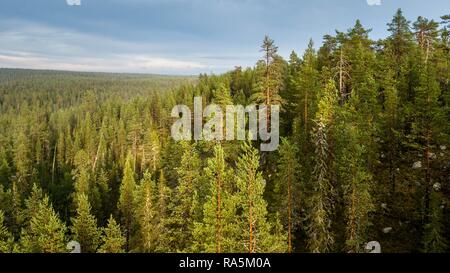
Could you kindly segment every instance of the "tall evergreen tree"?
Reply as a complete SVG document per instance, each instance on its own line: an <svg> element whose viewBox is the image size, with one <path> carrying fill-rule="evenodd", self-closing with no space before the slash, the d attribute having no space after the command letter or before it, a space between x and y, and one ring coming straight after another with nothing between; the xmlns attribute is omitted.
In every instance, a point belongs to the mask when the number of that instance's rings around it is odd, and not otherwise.
<svg viewBox="0 0 450 273"><path fill-rule="evenodd" d="M345 181L344 185L344 195L346 219L346 237L345 248L347 251L357 253L363 251L363 244L367 242L369 228L371 224L370 214L374 209L373 200L371 195L372 183L372 174L367 171L367 166L364 158L367 154L366 147L360 143L361 134L355 125L350 123L346 127L346 132L345 136L347 145L342 148L342 153L339 160L340 166L341 179Z"/></svg>
<svg viewBox="0 0 450 273"><path fill-rule="evenodd" d="M129 153L126 159L125 167L124 168L122 182L120 188L120 193L118 207L122 217L122 222L125 229L126 245L127 252L130 248L130 238L133 231L133 227L135 219L134 212L134 205L136 185L133 168L133 161L131 153Z"/></svg>
<svg viewBox="0 0 450 273"><path fill-rule="evenodd" d="M5 220L3 211L0 210L0 253L11 253L13 249L14 241L14 239L11 233L10 233L5 225L4 220Z"/></svg>
<svg viewBox="0 0 450 273"><path fill-rule="evenodd" d="M126 239L123 235L119 225L114 219L111 215L105 228L103 228L103 235L101 236L102 244L99 249L99 253L123 253L126 243Z"/></svg>
<svg viewBox="0 0 450 273"><path fill-rule="evenodd" d="M77 197L78 201L77 206L77 213L76 217L72 221L72 225L71 229L73 234L76 241L80 243L81 251L85 253L92 253L96 252L99 244L100 238L100 232L97 227L97 221L91 213L91 207L88 200L87 196L83 194L79 194Z"/></svg>
<svg viewBox="0 0 450 273"><path fill-rule="evenodd" d="M45 196L38 205L36 212L30 220L29 228L23 230L20 239L20 250L27 253L51 253L66 252L65 234L67 229L64 223L60 220L58 215L53 209L49 201L48 197Z"/></svg>
<svg viewBox="0 0 450 273"><path fill-rule="evenodd" d="M402 63L404 58L404 56L408 54L408 50L411 45L412 33L410 29L410 23L403 15L403 11L400 9L398 9L391 22L387 24L388 26L388 30L391 34L388 40L392 48L393 54L395 57L395 62L397 66L397 69L401 68Z"/></svg>
<svg viewBox="0 0 450 273"><path fill-rule="evenodd" d="M315 143L315 167L313 173L313 194L309 202L311 206L308 218L310 223L308 228L309 240L308 244L311 252L321 253L331 251L331 248L334 242L334 237L331 228L331 223L333 207L332 199L333 187L330 182L329 171L329 148L327 140L327 127L323 122L318 121L313 134L313 138Z"/></svg>
<svg viewBox="0 0 450 273"><path fill-rule="evenodd" d="M137 221L139 225L139 236L138 238L140 247L140 251L145 252L154 252L156 247L158 237L157 228L157 208L155 203L156 191L156 186L151 177L151 174L147 171L146 171L140 185L138 212L137 213Z"/></svg>
<svg viewBox="0 0 450 273"><path fill-rule="evenodd" d="M267 108L267 118L268 126L270 123L270 105L282 105L283 103L282 99L279 93L283 83L283 64L277 53L278 52L278 48L270 37L265 36L261 49L264 55L257 65L258 77L254 93L251 98L252 102L264 104Z"/></svg>
<svg viewBox="0 0 450 273"><path fill-rule="evenodd" d="M166 185L166 181L163 170L161 170L157 186L158 195L157 198L157 226L156 228L158 235L159 233L156 249L157 252L165 252L169 251L170 244L169 243L169 232L168 228L169 220L169 214L168 207L169 209L171 195L172 193L170 188Z"/></svg>
<svg viewBox="0 0 450 273"><path fill-rule="evenodd" d="M315 114L316 107L315 106L317 97L318 89L320 85L319 73L317 69L317 56L313 46L313 42L314 41L310 40L307 50L305 51L297 80L297 83L299 92L297 95L297 112L300 116L302 121L301 126L303 128L303 132L304 140L309 140L308 135L311 128L311 121Z"/></svg>
<svg viewBox="0 0 450 273"><path fill-rule="evenodd" d="M235 205L233 202L231 193L232 187L230 183L230 172L227 167L222 146L218 143L214 149L214 154L213 158L209 159L205 172L206 179L209 183L209 195L204 206L203 221L196 224L193 234L196 243L193 247L200 251L220 253L225 252L233 252L236 244L236 235L238 234L235 227Z"/></svg>
<svg viewBox="0 0 450 273"><path fill-rule="evenodd" d="M300 206L301 202L300 197L300 185L299 176L300 166L297 160L298 149L293 145L287 139L283 139L280 149L279 166L279 175L276 192L277 192L277 199L280 199L279 209L281 213L284 225L287 229L288 241L288 252L292 253L294 248L293 244L294 236L297 226L300 222L300 213L301 209Z"/></svg>
<svg viewBox="0 0 450 273"><path fill-rule="evenodd" d="M338 102L337 92L334 81L330 80L319 95L318 108L315 120L316 124L312 134L315 147L314 162L315 164L312 177L313 191L310 202L311 206L308 218L311 222L308 228L309 240L309 248L311 252L326 252L331 251L334 241L334 235L331 229L331 224L333 216L332 212L335 207L336 202L335 197L336 191L334 183L334 167L333 163L334 155L334 151L333 126L335 121Z"/></svg>
<svg viewBox="0 0 450 273"><path fill-rule="evenodd" d="M189 143L183 142L181 146L183 152L180 166L176 169L179 178L175 196L173 213L171 220L174 225L172 237L172 241L174 244L174 249L178 251L185 251L190 249L192 233L195 221L200 221L202 217L202 207L201 200L204 195L204 190L200 186L201 162L195 147Z"/></svg>
<svg viewBox="0 0 450 273"><path fill-rule="evenodd" d="M425 227L425 231L423 241L424 247L424 251L428 253L444 253L447 251L448 247L447 239L445 237L445 228L443 222L443 210L444 206L442 202L442 198L439 192L436 191L439 186L436 183L436 189L432 192L431 196L431 200L430 221Z"/></svg>
<svg viewBox="0 0 450 273"><path fill-rule="evenodd" d="M252 147L249 143L245 142L242 147L242 153L237 162L236 179L237 192L235 196L238 205L237 210L240 211L238 221L241 231L241 242L237 251L245 251L249 253L264 252L283 252L287 250L285 234L281 233L275 234L271 234L272 226L267 218L267 203L263 197L264 189L266 184L259 169L259 162L260 158L257 150Z"/></svg>

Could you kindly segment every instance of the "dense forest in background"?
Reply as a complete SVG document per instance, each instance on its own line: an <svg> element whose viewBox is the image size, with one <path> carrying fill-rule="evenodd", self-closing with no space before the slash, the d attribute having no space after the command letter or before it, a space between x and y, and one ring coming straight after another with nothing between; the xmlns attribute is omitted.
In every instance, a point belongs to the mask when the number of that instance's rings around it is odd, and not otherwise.
<svg viewBox="0 0 450 273"><path fill-rule="evenodd" d="M0 252L67 252L66 245L71 239L80 242L82 252L363 252L367 241L380 241L383 252L448 252L450 239L450 16L443 16L440 23L420 17L411 24L399 10L388 25L390 36L376 42L369 38L370 30L363 27L359 21L347 31L325 36L323 44L316 50L312 42L300 58L294 51L287 61L278 55L274 41L266 37L261 48L262 59L252 68L237 68L222 75L201 75L197 78L133 75L124 75L0 69ZM283 142L276 152L258 152L256 142L225 141L219 142L176 142L170 137L171 109L178 104L192 106L194 96L202 96L205 105L213 102L219 105L262 103L282 105L280 129Z"/></svg>

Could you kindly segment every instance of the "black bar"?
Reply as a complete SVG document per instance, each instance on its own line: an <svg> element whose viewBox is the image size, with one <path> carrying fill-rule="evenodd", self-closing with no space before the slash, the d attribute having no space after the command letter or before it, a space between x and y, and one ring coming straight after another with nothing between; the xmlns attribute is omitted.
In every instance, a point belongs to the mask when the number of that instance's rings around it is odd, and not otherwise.
<svg viewBox="0 0 450 273"><path fill-rule="evenodd" d="M336 272L341 270L363 272L389 272L393 270L400 272L407 272L424 266L428 272L434 272L433 268L445 268L450 258L448 254L439 255L421 254L295 254L6 254L0 256L0 268L11 268L16 270L29 267L33 272L40 272L40 270L63 272L67 270L79 272L107 272L111 270L115 272L201 272L309 272L319 272L323 271Z"/></svg>

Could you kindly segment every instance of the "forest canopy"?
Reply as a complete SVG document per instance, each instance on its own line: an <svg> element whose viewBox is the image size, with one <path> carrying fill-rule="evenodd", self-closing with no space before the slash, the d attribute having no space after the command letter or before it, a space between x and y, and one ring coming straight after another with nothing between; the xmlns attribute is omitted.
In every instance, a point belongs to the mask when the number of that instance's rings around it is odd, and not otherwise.
<svg viewBox="0 0 450 273"><path fill-rule="evenodd" d="M79 242L82 252L116 253L129 252L209 252L215 253L296 252L365 252L368 241L379 241L383 252L448 252L450 239L450 23L448 14L439 22L421 17L410 23L399 9L387 26L390 35L377 41L370 39L370 30L357 21L350 29L324 36L322 45L316 47L312 40L303 54L292 51L287 61L280 56L275 41L266 36L260 49L262 58L251 68L238 67L221 75L201 75L193 77L0 69L0 253L68 252L67 243L73 240ZM257 104L280 105L280 148L274 152L259 152L259 141L175 141L170 137L171 109L178 104L193 105L194 97L202 97L205 103L214 103L220 106Z"/></svg>

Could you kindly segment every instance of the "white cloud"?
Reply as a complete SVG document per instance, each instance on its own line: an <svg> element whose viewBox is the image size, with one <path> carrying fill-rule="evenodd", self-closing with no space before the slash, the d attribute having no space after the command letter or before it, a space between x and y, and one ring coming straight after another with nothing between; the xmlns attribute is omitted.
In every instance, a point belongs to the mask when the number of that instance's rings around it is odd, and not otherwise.
<svg viewBox="0 0 450 273"><path fill-rule="evenodd" d="M380 6L382 4L382 0L366 0L368 5L373 6Z"/></svg>
<svg viewBox="0 0 450 273"><path fill-rule="evenodd" d="M214 67L206 64L201 58L195 57L168 55L156 49L162 46L149 43L137 43L113 39L62 28L53 27L21 21L0 21L5 26L14 25L14 27L4 31L0 31L0 67L42 69L53 69L77 71L110 72L122 72L168 74L196 74L202 72L209 72Z"/></svg>
<svg viewBox="0 0 450 273"><path fill-rule="evenodd" d="M44 69L52 69L74 71L109 72L155 73L161 73L188 74L193 71L205 69L209 67L196 62L182 61L165 58L148 56L139 56L129 55L115 56L114 58L92 57L70 57L68 58L62 57L42 56L21 52L4 53L0 52L0 67L17 68Z"/></svg>

